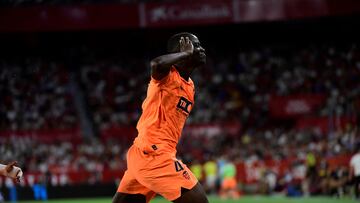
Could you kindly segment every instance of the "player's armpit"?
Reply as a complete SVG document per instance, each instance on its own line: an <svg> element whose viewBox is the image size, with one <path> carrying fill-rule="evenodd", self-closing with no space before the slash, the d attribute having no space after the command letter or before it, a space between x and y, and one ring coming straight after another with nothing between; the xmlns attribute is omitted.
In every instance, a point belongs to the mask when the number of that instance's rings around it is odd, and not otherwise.
<svg viewBox="0 0 360 203"><path fill-rule="evenodd" d="M161 81L163 79L169 74L171 66L168 68L163 68L159 67L159 63L158 65L157 63L152 61L151 64L151 77L158 81Z"/></svg>
<svg viewBox="0 0 360 203"><path fill-rule="evenodd" d="M191 57L192 53L191 53L187 51L182 51L184 52L173 53L164 55L157 57L150 62L151 69L152 73L151 74L154 79L159 80L160 80L168 74L172 66L181 62Z"/></svg>

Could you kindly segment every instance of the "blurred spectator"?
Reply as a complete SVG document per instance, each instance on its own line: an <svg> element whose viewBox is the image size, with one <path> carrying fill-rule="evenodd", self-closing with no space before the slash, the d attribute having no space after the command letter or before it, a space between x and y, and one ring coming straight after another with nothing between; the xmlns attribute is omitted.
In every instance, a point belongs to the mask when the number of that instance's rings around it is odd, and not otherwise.
<svg viewBox="0 0 360 203"><path fill-rule="evenodd" d="M209 194L215 194L216 192L216 185L218 170L217 165L215 161L213 156L212 156L208 158L208 159L203 165L205 177L205 191Z"/></svg>
<svg viewBox="0 0 360 203"><path fill-rule="evenodd" d="M50 179L49 172L47 172L42 174L41 174L40 178L34 184L32 188L33 190L34 195L34 199L37 200L47 201L48 199L47 187L49 180L48 181L49 177Z"/></svg>
<svg viewBox="0 0 360 203"><path fill-rule="evenodd" d="M191 166L190 165L190 169L193 173L195 177L196 177L199 182L203 182L203 167L199 161L198 160L194 160Z"/></svg>
<svg viewBox="0 0 360 203"><path fill-rule="evenodd" d="M356 149L356 152L352 157L350 161L350 172L351 178L353 182L354 187L355 195L356 198L360 198L360 145L358 145Z"/></svg>
<svg viewBox="0 0 360 203"><path fill-rule="evenodd" d="M241 196L240 195L238 191L238 187L236 177L237 172L235 164L233 163L229 160L225 160L225 163L223 167L221 176L222 178L220 193L220 197L223 199L231 198L232 199L237 199Z"/></svg>
<svg viewBox="0 0 360 203"><path fill-rule="evenodd" d="M276 173L269 169L268 169L264 172L263 179L265 188L264 189L264 193L270 195L275 191L277 184L277 177Z"/></svg>

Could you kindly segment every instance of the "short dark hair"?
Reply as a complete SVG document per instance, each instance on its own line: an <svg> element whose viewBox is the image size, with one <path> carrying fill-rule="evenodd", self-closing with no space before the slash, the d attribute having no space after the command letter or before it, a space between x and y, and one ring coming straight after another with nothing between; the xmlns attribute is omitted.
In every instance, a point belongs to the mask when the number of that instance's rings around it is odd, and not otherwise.
<svg viewBox="0 0 360 203"><path fill-rule="evenodd" d="M182 33L178 33L170 37L167 43L167 50L169 53L173 53L181 51L178 49L180 49L179 45L179 41L181 37L189 37L190 40L192 40L197 37L193 34L188 32L180 32Z"/></svg>

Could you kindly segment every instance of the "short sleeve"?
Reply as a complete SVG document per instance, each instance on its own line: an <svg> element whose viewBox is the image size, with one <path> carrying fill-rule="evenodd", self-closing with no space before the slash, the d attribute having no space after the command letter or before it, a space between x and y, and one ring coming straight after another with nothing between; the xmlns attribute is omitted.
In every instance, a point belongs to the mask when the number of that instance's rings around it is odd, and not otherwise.
<svg viewBox="0 0 360 203"><path fill-rule="evenodd" d="M157 80L151 76L151 82L160 86L166 86L170 85L171 82L175 80L176 75L176 71L178 71L173 67L172 67L169 72L165 77L160 80Z"/></svg>
<svg viewBox="0 0 360 203"><path fill-rule="evenodd" d="M151 81L157 84L164 84L168 82L168 80L170 80L171 71L169 71L169 72L165 77L160 80L158 80L154 78L151 76Z"/></svg>

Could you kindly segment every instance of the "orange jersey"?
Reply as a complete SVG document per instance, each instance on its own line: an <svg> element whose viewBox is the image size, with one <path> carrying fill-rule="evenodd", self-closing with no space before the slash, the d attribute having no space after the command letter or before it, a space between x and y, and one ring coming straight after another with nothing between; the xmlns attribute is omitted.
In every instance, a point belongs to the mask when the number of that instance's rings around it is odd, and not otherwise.
<svg viewBox="0 0 360 203"><path fill-rule="evenodd" d="M168 75L160 80L151 79L147 91L147 96L142 105L142 114L137 124L138 135L133 144L146 153L153 153L157 154L160 152L165 152L176 153L176 146L180 138L182 130L186 120L194 105L194 84L190 78L188 82L182 78L176 68L172 67Z"/></svg>

